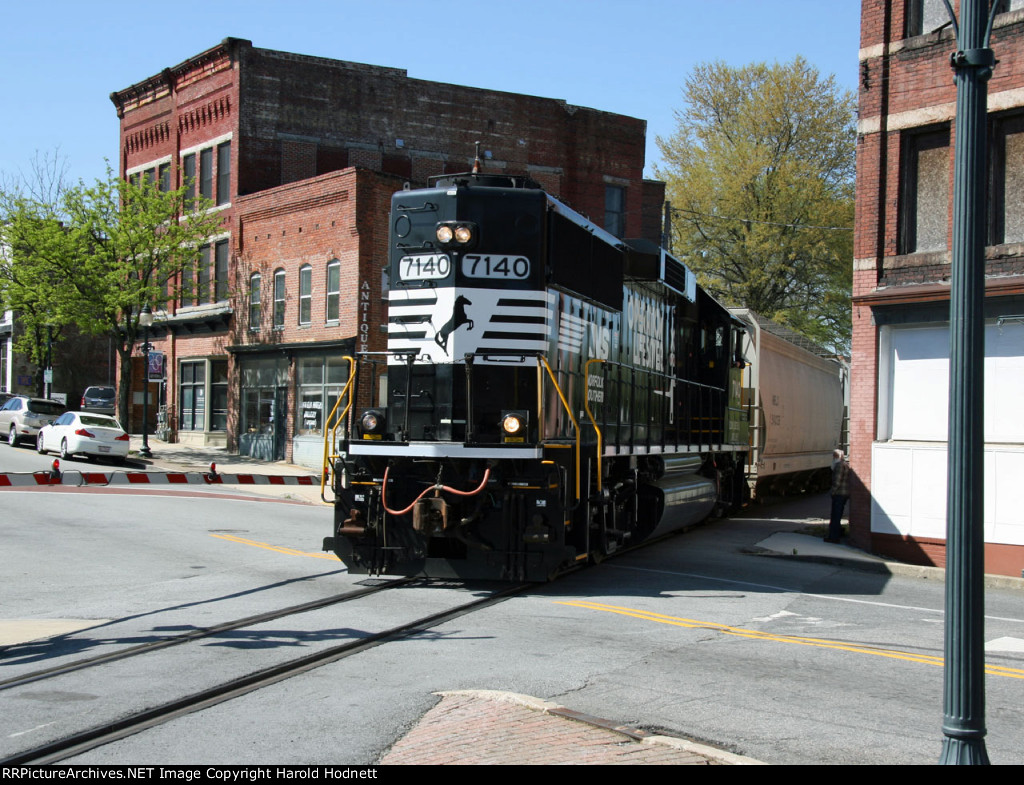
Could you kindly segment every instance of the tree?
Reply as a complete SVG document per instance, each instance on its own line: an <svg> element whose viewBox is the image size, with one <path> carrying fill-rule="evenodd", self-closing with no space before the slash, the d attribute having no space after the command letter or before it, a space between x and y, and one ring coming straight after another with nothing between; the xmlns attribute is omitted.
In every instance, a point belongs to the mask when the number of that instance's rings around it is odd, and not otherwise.
<svg viewBox="0 0 1024 785"><path fill-rule="evenodd" d="M675 113L678 126L672 137L657 139L666 164L655 171L667 184L667 195L673 205L672 234L673 250L693 268L703 286L726 305L747 307L789 326L816 341L840 351L848 349L851 330L853 187L855 150L854 95L838 88L832 76L825 79L800 56L789 64L755 64L736 69L721 62L698 65L682 88L686 105Z"/></svg>
<svg viewBox="0 0 1024 785"><path fill-rule="evenodd" d="M187 186L174 191L160 191L158 183L122 180L108 171L108 177L89 187L82 183L64 190L55 203L22 195L7 199L4 233L10 256L0 277L0 295L14 307L32 306L44 313L47 325L75 324L85 333L109 335L117 352L121 369L118 394L118 414L127 425L128 395L131 385L131 353L139 334L139 317L145 304L158 308L181 292L181 270L197 264L200 249L219 228L222 220L209 203L189 198Z"/></svg>
<svg viewBox="0 0 1024 785"><path fill-rule="evenodd" d="M29 359L37 367L35 383L36 395L43 395L43 370L53 345L59 341L65 326L54 317L48 297L49 287L38 283L49 274L34 267L35 259L24 254L23 236L30 225L33 232L39 231L49 237L43 230L49 221L59 230L61 220L53 211L67 189L66 178L66 160L57 152L50 154L36 154L30 163L30 172L13 176L4 174L0 180L0 309L10 309L17 313L18 329L14 336L15 350Z"/></svg>

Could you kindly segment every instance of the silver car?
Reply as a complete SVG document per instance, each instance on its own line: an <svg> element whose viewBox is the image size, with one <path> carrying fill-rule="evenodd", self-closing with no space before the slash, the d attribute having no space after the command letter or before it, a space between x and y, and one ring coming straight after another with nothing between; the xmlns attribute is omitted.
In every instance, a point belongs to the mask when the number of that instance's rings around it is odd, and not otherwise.
<svg viewBox="0 0 1024 785"><path fill-rule="evenodd" d="M0 410L0 436L6 435L8 444L13 447L23 440L34 442L41 427L51 423L66 411L66 407L58 401L22 396L12 397Z"/></svg>

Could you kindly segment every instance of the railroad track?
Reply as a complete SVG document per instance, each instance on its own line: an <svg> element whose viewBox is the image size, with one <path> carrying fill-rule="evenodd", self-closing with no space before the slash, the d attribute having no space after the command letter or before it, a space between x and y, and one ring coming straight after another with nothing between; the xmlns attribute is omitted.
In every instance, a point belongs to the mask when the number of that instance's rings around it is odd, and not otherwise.
<svg viewBox="0 0 1024 785"><path fill-rule="evenodd" d="M386 590L413 583L418 579L402 578L383 584L340 594L241 618L236 620L194 630L111 652L32 672L0 681L0 691L7 690L92 667L215 636L223 633L362 598Z"/></svg>
<svg viewBox="0 0 1024 785"><path fill-rule="evenodd" d="M388 642L412 636L444 623L503 601L532 588L532 583L501 588L484 597L418 618L414 620L297 658L273 665L190 694L19 752L0 760L1 766L40 765L56 763L187 714L239 697L329 663L355 655ZM304 604L317 606L314 610L336 603L363 597L376 592L368 590ZM196 636L189 634L166 641L153 642L160 648L196 640ZM100 657L73 663L79 669L92 667ZM275 618L300 612L293 609L304 606L293 606L276 612ZM49 678L45 671L19 678ZM237 629L245 620L238 620L231 629ZM140 647L131 648L152 650L150 643ZM5 690L13 687L11 681L3 683ZM119 658L116 654L103 661L108 662ZM120 658L138 655L122 652ZM394 585L373 588L378 592ZM202 638L217 633L207 632Z"/></svg>

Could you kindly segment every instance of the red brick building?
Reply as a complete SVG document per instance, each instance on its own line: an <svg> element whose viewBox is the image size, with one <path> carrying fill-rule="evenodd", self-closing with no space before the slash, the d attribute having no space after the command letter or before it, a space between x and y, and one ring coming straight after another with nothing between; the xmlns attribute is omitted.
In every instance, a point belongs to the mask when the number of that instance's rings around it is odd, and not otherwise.
<svg viewBox="0 0 1024 785"><path fill-rule="evenodd" d="M162 401L167 407L167 435L184 442L222 445L259 457L309 460L310 445L318 441L323 411L340 388L342 356L353 351L383 349L381 292L390 194L409 183L424 186L430 176L469 170L478 140L486 171L527 174L555 195L618 236L658 238L664 184L643 180L646 122L555 100L416 80L401 70L254 48L248 40L231 39L110 96L120 116L121 175L151 179L170 189L191 181L222 215L222 228L181 282L184 293L157 315L152 343L167 359Z"/></svg>
<svg viewBox="0 0 1024 785"><path fill-rule="evenodd" d="M863 0L861 32L850 438L852 467L857 477L851 504L853 541L876 551L923 563L944 564L949 333L949 273L951 248L955 88L948 57L956 48L943 0ZM1024 422L1019 401L1024 384L1024 1L1001 0L990 41L998 62L989 85L989 229L986 253L985 539L987 572L1020 575L1024 564Z"/></svg>

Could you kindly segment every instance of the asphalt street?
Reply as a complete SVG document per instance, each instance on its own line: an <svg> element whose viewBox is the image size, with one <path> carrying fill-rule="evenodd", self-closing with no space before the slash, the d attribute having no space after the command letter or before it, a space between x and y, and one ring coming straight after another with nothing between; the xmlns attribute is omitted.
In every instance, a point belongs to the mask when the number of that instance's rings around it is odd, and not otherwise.
<svg viewBox="0 0 1024 785"><path fill-rule="evenodd" d="M498 605L162 725L79 756L77 763L377 763L450 690L497 690L529 695L618 723L690 738L771 763L933 763L941 747L943 586L936 573L904 571L881 564L850 563L854 555L819 540L827 496L747 511L588 569ZM0 491L3 599L0 632L25 622L52 626L0 653L0 678L158 637L350 589L363 582L318 548L330 521L329 508L238 494L157 495L136 491ZM0 726L0 756L106 716L188 692L240 669L252 669L420 614L486 588L443 584L396 589L365 601L213 637L199 644L108 665L8 693ZM1024 622L1020 591L1010 583L989 588L986 597L988 751L995 763L1024 764ZM10 448L0 445L0 469L9 459Z"/></svg>

